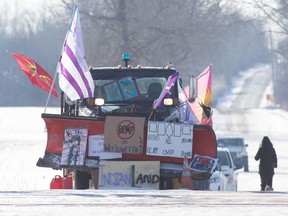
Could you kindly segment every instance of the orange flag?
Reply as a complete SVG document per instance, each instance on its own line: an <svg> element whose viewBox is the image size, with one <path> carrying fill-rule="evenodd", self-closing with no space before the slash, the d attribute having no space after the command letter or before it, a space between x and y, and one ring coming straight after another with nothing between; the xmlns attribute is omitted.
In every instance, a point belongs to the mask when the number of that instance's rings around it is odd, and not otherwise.
<svg viewBox="0 0 288 216"><path fill-rule="evenodd" d="M194 102L189 102L189 104L190 108L195 115L199 123L199 124L206 125L210 125L212 128L212 112L211 108L212 94L211 90L212 84L211 64L197 77L197 97ZM186 95L189 95L189 86L184 89Z"/></svg>
<svg viewBox="0 0 288 216"><path fill-rule="evenodd" d="M31 59L22 55L10 52L13 57L14 57L20 68L28 77L31 80L32 84L38 86L44 90L48 92L50 92L51 86L52 86L53 80L51 77L41 66ZM58 97L58 93L57 93L55 85L54 85L52 90L52 94L56 97Z"/></svg>

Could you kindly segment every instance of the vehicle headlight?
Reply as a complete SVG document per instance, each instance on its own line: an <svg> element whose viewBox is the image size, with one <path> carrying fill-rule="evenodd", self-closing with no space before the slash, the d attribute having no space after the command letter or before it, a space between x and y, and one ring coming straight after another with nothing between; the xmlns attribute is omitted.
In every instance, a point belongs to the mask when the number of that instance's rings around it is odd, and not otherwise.
<svg viewBox="0 0 288 216"><path fill-rule="evenodd" d="M173 104L173 99L171 98L166 98L163 100L163 104L166 106L172 106Z"/></svg>
<svg viewBox="0 0 288 216"><path fill-rule="evenodd" d="M105 104L105 100L102 98L96 98L95 101L95 105L98 106L103 106Z"/></svg>

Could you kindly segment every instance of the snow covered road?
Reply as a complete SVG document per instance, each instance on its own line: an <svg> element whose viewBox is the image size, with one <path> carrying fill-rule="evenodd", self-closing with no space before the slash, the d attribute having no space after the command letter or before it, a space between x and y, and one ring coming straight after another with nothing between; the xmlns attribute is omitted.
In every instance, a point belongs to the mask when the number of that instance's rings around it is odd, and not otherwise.
<svg viewBox="0 0 288 216"><path fill-rule="evenodd" d="M288 203L287 192L222 192L202 191L180 190L153 191L137 190L97 190L99 191L91 190L80 191L70 190L57 190L49 191L44 191L6 192L0 192L0 215L21 215L25 216L52 215L63 215L68 214L72 216L77 215L110 215L127 216L127 214L136 215L159 215L163 214L168 215L192 215L196 214L205 215L270 215L288 215L287 209Z"/></svg>

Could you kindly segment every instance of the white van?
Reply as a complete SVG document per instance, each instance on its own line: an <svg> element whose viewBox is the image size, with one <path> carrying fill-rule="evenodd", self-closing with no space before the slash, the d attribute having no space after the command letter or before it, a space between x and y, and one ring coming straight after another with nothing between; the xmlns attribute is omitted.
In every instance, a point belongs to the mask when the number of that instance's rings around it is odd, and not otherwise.
<svg viewBox="0 0 288 216"><path fill-rule="evenodd" d="M235 167L230 153L228 149L226 148L219 148L218 146L217 151L217 157L221 166L222 171L225 175L227 180L226 190L229 191L237 191L238 181L238 174L236 171L236 167Z"/></svg>

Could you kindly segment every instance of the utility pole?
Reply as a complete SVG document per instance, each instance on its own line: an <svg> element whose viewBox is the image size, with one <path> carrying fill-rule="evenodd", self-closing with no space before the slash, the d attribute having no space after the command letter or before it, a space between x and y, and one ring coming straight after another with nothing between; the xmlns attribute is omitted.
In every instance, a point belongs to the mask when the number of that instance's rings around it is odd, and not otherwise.
<svg viewBox="0 0 288 216"><path fill-rule="evenodd" d="M269 38L271 54L272 59L271 63L272 67L272 76L273 92L273 96L274 102L276 105L276 100L277 88L276 84L277 78L277 57L275 53L273 42L271 28L269 31Z"/></svg>

